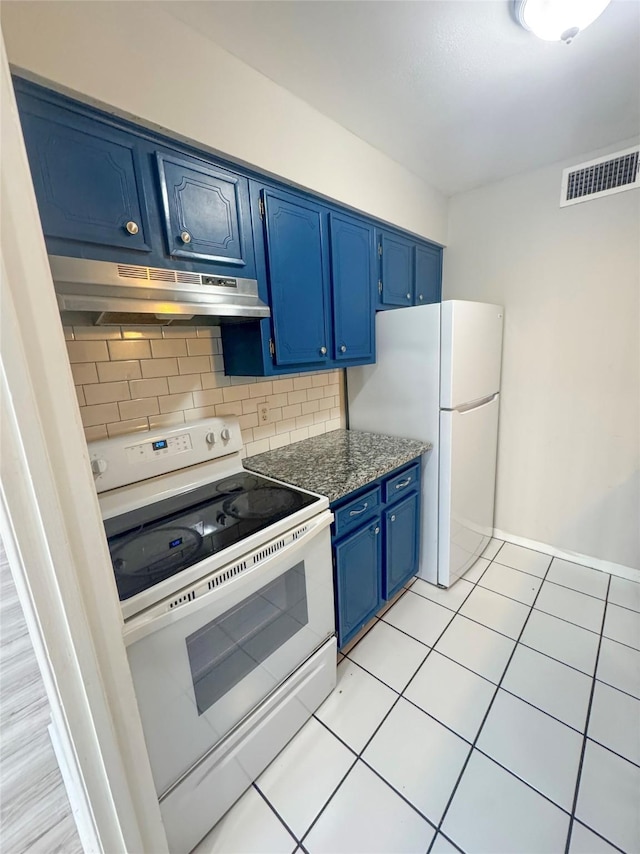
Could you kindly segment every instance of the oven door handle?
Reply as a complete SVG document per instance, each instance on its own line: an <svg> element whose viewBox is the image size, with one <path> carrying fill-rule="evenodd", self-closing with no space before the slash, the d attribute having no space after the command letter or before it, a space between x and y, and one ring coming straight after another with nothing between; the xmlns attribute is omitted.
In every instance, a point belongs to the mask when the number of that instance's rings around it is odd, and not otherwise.
<svg viewBox="0 0 640 854"><path fill-rule="evenodd" d="M265 577L265 583L270 582L269 569L282 560L289 560L307 546L310 541L332 523L334 516L328 509L320 514L306 522L308 529L302 535L273 554L265 558L223 584L176 607L169 609L168 603L207 581L207 575L186 588L178 591L171 596L125 623L123 634L125 645L129 646L150 634L198 612L217 600L222 606L220 613L227 609L223 602L233 595L234 601L242 589L254 583L256 569ZM211 578L224 571L224 567L211 573ZM241 557L232 563L237 564L243 562Z"/></svg>

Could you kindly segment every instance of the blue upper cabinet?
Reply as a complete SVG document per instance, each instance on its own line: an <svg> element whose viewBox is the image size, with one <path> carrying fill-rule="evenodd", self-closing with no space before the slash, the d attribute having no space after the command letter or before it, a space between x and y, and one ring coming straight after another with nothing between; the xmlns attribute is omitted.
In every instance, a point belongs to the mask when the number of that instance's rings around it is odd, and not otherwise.
<svg viewBox="0 0 640 854"><path fill-rule="evenodd" d="M275 342L275 360L280 365L300 365L327 362L330 345L326 321L327 309L327 276L324 245L325 241L323 217L321 207L292 195L266 190L262 192L265 217L266 250Z"/></svg>
<svg viewBox="0 0 640 854"><path fill-rule="evenodd" d="M355 359L374 359L374 292L376 277L376 259L374 231L366 222L339 214L330 213L330 242L332 297L334 340L334 358L338 361L349 361Z"/></svg>
<svg viewBox="0 0 640 854"><path fill-rule="evenodd" d="M414 282L414 252L415 242L408 239L384 232L379 232L379 250L381 254L381 269L379 301L382 306L409 306L413 304Z"/></svg>
<svg viewBox="0 0 640 854"><path fill-rule="evenodd" d="M421 245L416 246L415 255L415 293L414 304L419 305L430 303L440 302L441 298L442 263L442 251L438 246Z"/></svg>
<svg viewBox="0 0 640 854"><path fill-rule="evenodd" d="M47 238L58 238L80 244L96 244L132 250L150 251L149 230L139 159L135 137L31 99L21 103L21 119L43 230Z"/></svg>
<svg viewBox="0 0 640 854"><path fill-rule="evenodd" d="M247 250L251 248L251 233L246 234L248 221L248 183L246 179L197 160L157 153L156 157L162 201L163 223L168 254L174 257L196 259L215 262L239 269L247 266Z"/></svg>

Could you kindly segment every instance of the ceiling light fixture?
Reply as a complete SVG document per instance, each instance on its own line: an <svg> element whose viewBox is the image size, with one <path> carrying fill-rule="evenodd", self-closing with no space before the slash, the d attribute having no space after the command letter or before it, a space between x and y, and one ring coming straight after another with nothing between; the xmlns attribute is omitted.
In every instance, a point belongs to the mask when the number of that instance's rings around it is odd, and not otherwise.
<svg viewBox="0 0 640 854"><path fill-rule="evenodd" d="M584 29L597 19L611 0L514 0L514 12L517 20L525 29L529 30L542 39L548 41L562 41L568 44Z"/></svg>

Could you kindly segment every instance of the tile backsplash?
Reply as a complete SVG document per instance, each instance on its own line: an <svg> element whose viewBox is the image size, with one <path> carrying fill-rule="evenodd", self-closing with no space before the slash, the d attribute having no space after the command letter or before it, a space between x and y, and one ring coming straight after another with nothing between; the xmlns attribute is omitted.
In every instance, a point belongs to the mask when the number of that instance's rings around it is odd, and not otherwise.
<svg viewBox="0 0 640 854"><path fill-rule="evenodd" d="M281 378L226 377L223 368L222 345L219 327L188 328L108 327L99 328L74 326L64 330L87 441L175 425L206 417L230 415L238 416L242 432L245 456L255 454L345 426L344 377L341 370L287 375ZM266 403L269 408L269 421L259 424L258 406Z"/></svg>

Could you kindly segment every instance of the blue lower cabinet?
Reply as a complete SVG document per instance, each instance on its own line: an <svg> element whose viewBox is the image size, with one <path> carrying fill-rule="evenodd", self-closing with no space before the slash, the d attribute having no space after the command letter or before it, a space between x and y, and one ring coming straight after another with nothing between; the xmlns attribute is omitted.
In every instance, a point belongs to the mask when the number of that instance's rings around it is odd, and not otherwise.
<svg viewBox="0 0 640 854"><path fill-rule="evenodd" d="M389 599L417 572L419 553L419 496L416 492L383 512L383 521L385 536L385 564L383 576L383 599Z"/></svg>
<svg viewBox="0 0 640 854"><path fill-rule="evenodd" d="M376 612L381 604L381 563L382 557L380 520L376 518L337 543L334 548L338 638L338 647L344 646Z"/></svg>

